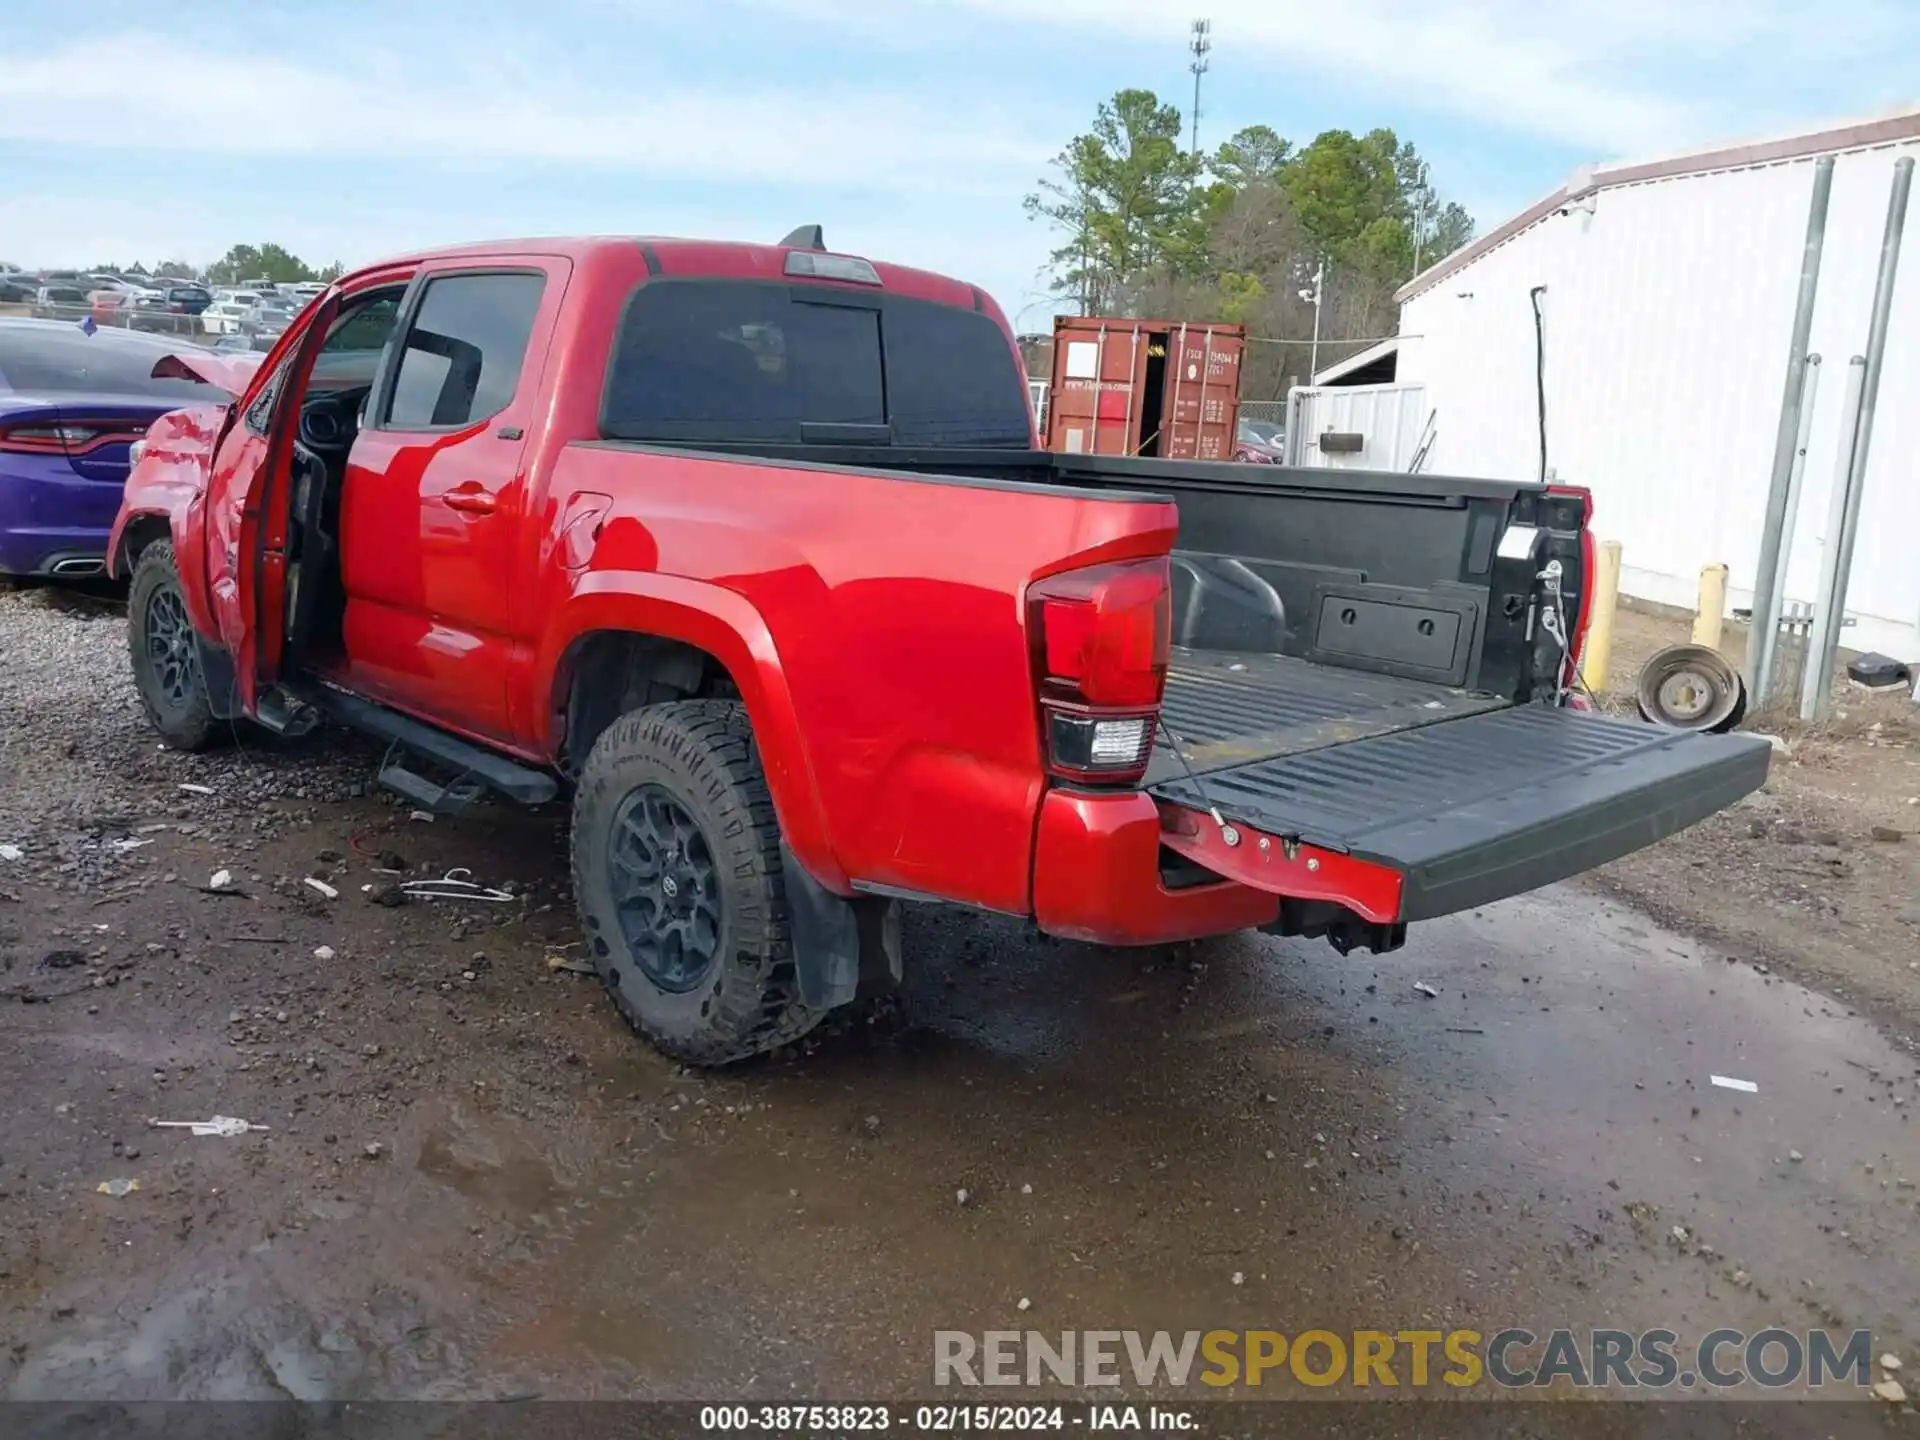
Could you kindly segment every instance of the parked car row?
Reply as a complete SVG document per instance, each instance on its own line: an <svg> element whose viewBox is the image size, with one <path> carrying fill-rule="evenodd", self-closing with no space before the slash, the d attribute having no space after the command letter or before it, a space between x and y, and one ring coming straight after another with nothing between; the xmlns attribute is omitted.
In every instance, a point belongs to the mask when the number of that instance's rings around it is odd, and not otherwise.
<svg viewBox="0 0 1920 1440"><path fill-rule="evenodd" d="M29 304L35 318L79 320L91 316L95 323L166 334L278 336L306 304L326 288L321 281L279 285L264 279L244 285L214 289L186 276L123 276L109 272L47 271L33 273L0 265L0 303Z"/></svg>
<svg viewBox="0 0 1920 1440"><path fill-rule="evenodd" d="M107 286L89 291L85 299L89 312L97 324L111 324L158 333L193 333L198 325L198 318L212 298L206 287L190 281L162 281L136 287ZM36 304L35 313L51 318L64 318L57 305Z"/></svg>

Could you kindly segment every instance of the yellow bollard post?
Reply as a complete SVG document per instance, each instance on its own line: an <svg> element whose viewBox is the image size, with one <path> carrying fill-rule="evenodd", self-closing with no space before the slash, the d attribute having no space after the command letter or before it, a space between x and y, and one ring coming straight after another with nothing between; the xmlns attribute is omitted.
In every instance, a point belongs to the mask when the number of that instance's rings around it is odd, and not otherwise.
<svg viewBox="0 0 1920 1440"><path fill-rule="evenodd" d="M1602 541L1597 547L1594 573L1590 581L1593 587L1587 638L1582 655L1580 673L1587 690L1597 696L1604 689L1609 665L1622 555L1621 541Z"/></svg>
<svg viewBox="0 0 1920 1440"><path fill-rule="evenodd" d="M1692 642L1718 652L1721 648L1725 616L1728 567L1723 564L1711 564L1703 567L1700 575L1698 604L1692 634Z"/></svg>

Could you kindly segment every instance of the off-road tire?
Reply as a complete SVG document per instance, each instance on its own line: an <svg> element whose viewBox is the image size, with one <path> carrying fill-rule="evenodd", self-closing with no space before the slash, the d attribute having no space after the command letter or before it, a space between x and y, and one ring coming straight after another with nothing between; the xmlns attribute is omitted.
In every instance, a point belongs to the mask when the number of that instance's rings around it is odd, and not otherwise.
<svg viewBox="0 0 1920 1440"><path fill-rule="evenodd" d="M826 1014L801 1001L793 953L777 819L743 704L732 700L706 699L671 702L628 711L599 736L582 769L573 800L571 844L574 887L589 957L620 1011L637 1033L665 1055L690 1064L717 1067L776 1049L809 1032ZM627 942L612 891L614 828L624 800L645 785L663 789L695 822L711 856L719 898L718 955L710 974L683 993L664 988L643 972Z"/></svg>
<svg viewBox="0 0 1920 1440"><path fill-rule="evenodd" d="M148 719L168 747L192 753L210 748L229 733L225 724L213 715L197 653L189 658L190 677L185 693L178 701L167 693L148 645L149 627L156 599L169 596L182 617L186 612L172 543L158 540L141 551L128 591L128 635L131 666L137 692Z"/></svg>

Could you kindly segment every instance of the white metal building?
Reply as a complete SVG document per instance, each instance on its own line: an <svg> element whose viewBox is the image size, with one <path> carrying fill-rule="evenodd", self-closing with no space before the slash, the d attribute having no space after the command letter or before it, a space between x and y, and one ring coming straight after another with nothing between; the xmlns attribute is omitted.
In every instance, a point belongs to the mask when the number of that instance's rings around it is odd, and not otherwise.
<svg viewBox="0 0 1920 1440"><path fill-rule="evenodd" d="M1534 287L1544 336L1546 463L1555 478L1592 487L1597 533L1623 542L1623 590L1658 602L1691 605L1703 564L1727 563L1734 607L1751 603L1787 364L1817 156L1837 155L1809 350L1822 357L1798 513L1791 520L1786 599L1813 600L1835 476L1849 359L1864 352L1896 157L1920 154L1920 111L1783 139L1730 146L1647 163L1583 169L1559 190L1420 275L1402 289L1397 385L1417 387L1435 426L1425 471L1534 479L1540 472ZM1920 238L1920 204L1908 216L1850 583L1845 645L1920 661Z"/></svg>

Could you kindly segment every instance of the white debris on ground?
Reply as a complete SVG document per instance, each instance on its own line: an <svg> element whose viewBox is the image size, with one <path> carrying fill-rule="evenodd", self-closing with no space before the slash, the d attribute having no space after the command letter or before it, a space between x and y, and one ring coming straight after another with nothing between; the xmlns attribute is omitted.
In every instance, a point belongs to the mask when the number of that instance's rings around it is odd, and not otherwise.
<svg viewBox="0 0 1920 1440"><path fill-rule="evenodd" d="M171 1121L151 1119L147 1122L152 1129L183 1129L198 1137L233 1138L251 1133L268 1131L271 1127L263 1124L255 1124L237 1117L215 1115L204 1121Z"/></svg>

